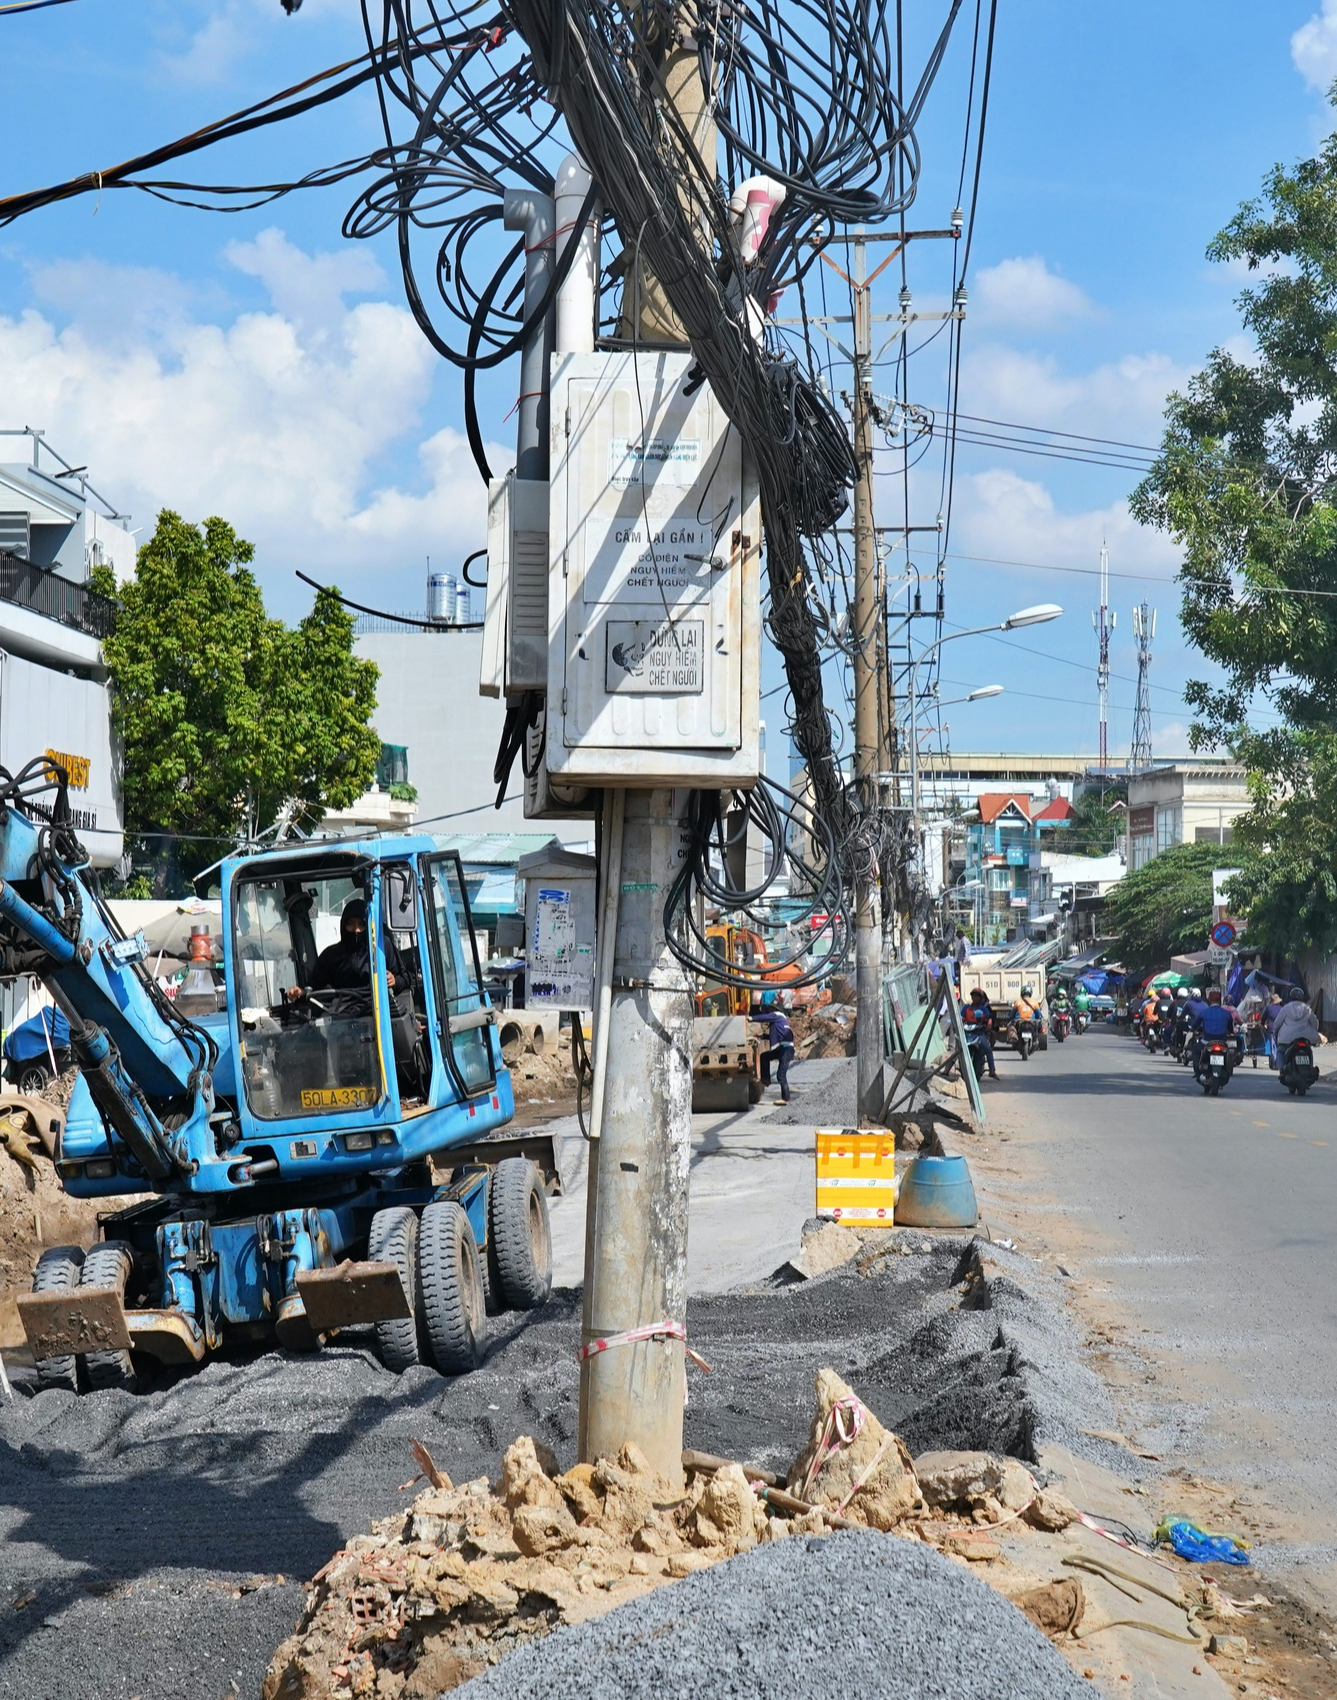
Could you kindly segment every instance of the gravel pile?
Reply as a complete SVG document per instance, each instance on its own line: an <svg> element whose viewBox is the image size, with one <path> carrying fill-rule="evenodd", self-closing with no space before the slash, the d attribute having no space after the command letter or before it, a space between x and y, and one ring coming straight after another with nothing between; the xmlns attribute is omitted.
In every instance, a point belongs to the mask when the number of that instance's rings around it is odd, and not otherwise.
<svg viewBox="0 0 1337 1700"><path fill-rule="evenodd" d="M847 1693L873 1700L1090 1700L1095 1691L1071 1671L1047 1640L1013 1606L951 1561L913 1543L853 1531L823 1538L790 1539L756 1549L592 1622L559 1630L542 1643L529 1645L468 1685L469 1700L529 1700L536 1694L562 1694L565 1700L685 1700L703 1693L745 1700L810 1700L814 1694Z"/></svg>
<svg viewBox="0 0 1337 1700"><path fill-rule="evenodd" d="M770 1124L786 1126L845 1127L857 1125L856 1093L857 1089L857 1061L854 1057L818 1058L803 1065L794 1085L795 1095L790 1107L775 1110L767 1117Z"/></svg>
<svg viewBox="0 0 1337 1700"><path fill-rule="evenodd" d="M410 1440L419 1438L456 1482L495 1473L503 1450L520 1434L532 1434L568 1465L575 1459L579 1295L565 1290L529 1318L499 1318L486 1363L472 1375L447 1382L425 1368L395 1378L357 1345L339 1344L307 1359L271 1353L245 1361L213 1361L201 1372L139 1398L115 1391L82 1397L24 1389L0 1414L0 1689L33 1700L212 1700L256 1694L272 1651L298 1620L305 1582L350 1538L409 1500ZM1031 1454L1037 1440L1051 1438L1090 1452L1078 1429L1118 1426L1031 1263L999 1251L987 1285L961 1267L961 1245L908 1236L915 1253L882 1257L865 1276L846 1269L807 1283L693 1300L687 1318L693 1344L715 1368L709 1376L693 1369L685 1442L701 1450L786 1469L811 1416L814 1372L829 1363L914 1452L963 1446Z"/></svg>

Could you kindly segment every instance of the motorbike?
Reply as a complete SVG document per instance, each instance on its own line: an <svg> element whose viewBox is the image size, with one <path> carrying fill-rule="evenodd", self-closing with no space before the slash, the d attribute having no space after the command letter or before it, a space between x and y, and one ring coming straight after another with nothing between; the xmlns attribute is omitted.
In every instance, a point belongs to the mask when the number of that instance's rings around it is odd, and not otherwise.
<svg viewBox="0 0 1337 1700"><path fill-rule="evenodd" d="M1034 1038L1030 1021L1021 1020L1014 1017L1007 1027L1003 1035L1003 1042L1016 1051L1023 1061L1028 1061L1034 1048Z"/></svg>
<svg viewBox="0 0 1337 1700"><path fill-rule="evenodd" d="M1072 1017L1069 1011L1065 1009L1060 1009L1053 1012L1051 1020L1050 1029L1057 1042L1062 1043L1072 1030Z"/></svg>
<svg viewBox="0 0 1337 1700"><path fill-rule="evenodd" d="M966 1027L965 1034L970 1061L977 1081L982 1080L986 1066L986 1054L983 1043L988 1037L987 1029L979 1026Z"/></svg>
<svg viewBox="0 0 1337 1700"><path fill-rule="evenodd" d="M1186 1024L1182 1019L1176 1019L1170 1025L1166 1040L1166 1053L1175 1061L1182 1064L1186 1059L1186 1054L1188 1035Z"/></svg>
<svg viewBox="0 0 1337 1700"><path fill-rule="evenodd" d="M1204 1039L1199 1051L1195 1077L1207 1096L1216 1096L1229 1083L1235 1064L1234 1046L1227 1039Z"/></svg>
<svg viewBox="0 0 1337 1700"><path fill-rule="evenodd" d="M1320 1072L1314 1061L1312 1045L1307 1039L1298 1039L1287 1045L1280 1060L1279 1079L1291 1095L1303 1096L1318 1079Z"/></svg>
<svg viewBox="0 0 1337 1700"><path fill-rule="evenodd" d="M1161 1042L1161 1024L1157 1018L1153 1017L1144 1022L1143 1031L1143 1042L1149 1054L1154 1054Z"/></svg>
<svg viewBox="0 0 1337 1700"><path fill-rule="evenodd" d="M1078 1008L1074 1012L1073 1023L1074 1033L1080 1035L1086 1032L1090 1024L1090 1011Z"/></svg>

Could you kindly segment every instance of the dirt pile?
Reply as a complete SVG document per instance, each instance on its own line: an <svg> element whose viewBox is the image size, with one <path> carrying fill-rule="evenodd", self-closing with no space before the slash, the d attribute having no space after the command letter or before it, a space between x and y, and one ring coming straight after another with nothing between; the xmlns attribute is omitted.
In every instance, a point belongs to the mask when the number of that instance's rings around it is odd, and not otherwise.
<svg viewBox="0 0 1337 1700"><path fill-rule="evenodd" d="M832 1369L822 1368L815 1378L816 1405L807 1442L788 1472L786 1487L770 1472L687 1452L685 1489L659 1478L636 1448L563 1472L547 1446L523 1435L505 1451L495 1486L484 1476L456 1488L418 1444L413 1449L431 1483L411 1506L349 1542L315 1577L302 1622L273 1658L261 1700L428 1700L469 1680L537 1637L599 1616L662 1586L777 1540L852 1528L900 1533L970 1559L976 1527L1028 1517L1047 1499L1046 1517L1055 1516L1057 1496L1045 1496L1022 1465L990 1454L937 1454L925 1461L945 1498L930 1511L909 1451Z"/></svg>
<svg viewBox="0 0 1337 1700"><path fill-rule="evenodd" d="M854 1056L856 1047L856 1010L852 1004L833 1004L815 1010L792 1012L790 1019L795 1035L795 1057L800 1060L820 1058Z"/></svg>
<svg viewBox="0 0 1337 1700"><path fill-rule="evenodd" d="M92 1245L99 1213L132 1202L126 1198L76 1200L66 1195L57 1178L49 1152L55 1140L78 1071L72 1070L47 1084L31 1112L10 1100L0 1107L0 1347L20 1346L24 1338L15 1302L17 1295L29 1291L34 1267L42 1248L58 1244ZM41 1104L51 1105L53 1115L37 1126Z"/></svg>
<svg viewBox="0 0 1337 1700"><path fill-rule="evenodd" d="M516 1104L547 1104L567 1101L575 1096L576 1082L572 1061L570 1032L564 1028L555 1042L550 1035L541 1054L528 1048L508 1064Z"/></svg>

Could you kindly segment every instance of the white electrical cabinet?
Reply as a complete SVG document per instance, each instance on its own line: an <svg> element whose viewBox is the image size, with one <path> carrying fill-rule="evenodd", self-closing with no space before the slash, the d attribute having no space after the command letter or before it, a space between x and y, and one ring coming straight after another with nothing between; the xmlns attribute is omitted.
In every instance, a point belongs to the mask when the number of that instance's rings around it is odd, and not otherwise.
<svg viewBox="0 0 1337 1700"><path fill-rule="evenodd" d="M548 628L548 515L549 487L546 481L520 480L511 472L489 484L488 527L488 580L480 676L480 694L510 697L546 689Z"/></svg>
<svg viewBox="0 0 1337 1700"><path fill-rule="evenodd" d="M708 386L693 378L689 352L619 352L557 356L552 367L552 473L548 514L549 540L546 769L551 780L568 784L730 786L750 783L758 774L760 599L760 508L738 436Z"/></svg>

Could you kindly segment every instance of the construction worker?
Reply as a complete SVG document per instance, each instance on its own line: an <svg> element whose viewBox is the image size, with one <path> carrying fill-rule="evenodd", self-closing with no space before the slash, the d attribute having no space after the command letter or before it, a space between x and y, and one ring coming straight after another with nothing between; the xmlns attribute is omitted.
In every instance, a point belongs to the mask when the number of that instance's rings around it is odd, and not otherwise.
<svg viewBox="0 0 1337 1700"><path fill-rule="evenodd" d="M775 992L763 993L761 1010L751 1018L768 1028L769 1046L760 1056L762 1086L767 1088L771 1084L770 1066L773 1061L776 1065L776 1079L779 1095L775 1101L782 1104L790 1103L788 1072L794 1053L794 1032Z"/></svg>

